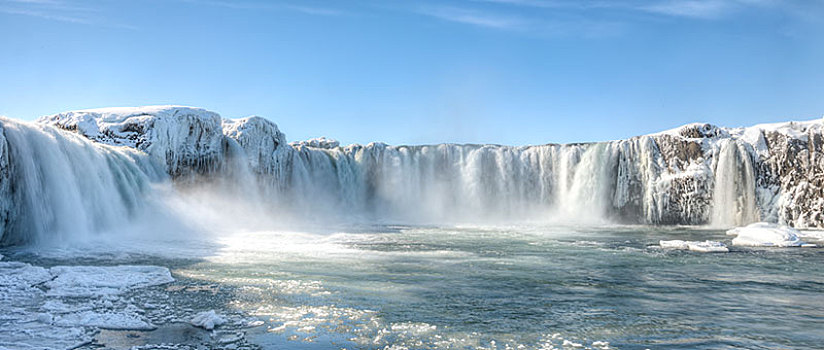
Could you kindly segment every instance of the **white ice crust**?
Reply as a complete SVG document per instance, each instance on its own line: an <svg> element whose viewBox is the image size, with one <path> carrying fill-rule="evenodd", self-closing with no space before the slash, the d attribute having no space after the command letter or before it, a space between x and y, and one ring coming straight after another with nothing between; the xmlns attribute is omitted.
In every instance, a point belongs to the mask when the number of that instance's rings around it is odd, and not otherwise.
<svg viewBox="0 0 824 350"><path fill-rule="evenodd" d="M797 247L805 244L799 237L801 232L788 226L762 222L758 222L742 227L738 227L727 231L727 235L733 235L738 236L732 240L732 244L738 246L752 246L775 247Z"/></svg>
<svg viewBox="0 0 824 350"><path fill-rule="evenodd" d="M59 266L53 267L48 271L56 277L45 284L49 288L48 295L53 296L88 297L111 294L119 294L127 290L169 283L174 281L168 269L164 267L154 266L125 266Z"/></svg>
<svg viewBox="0 0 824 350"><path fill-rule="evenodd" d="M687 250L701 252L715 253L724 252L724 253L729 251L725 244L715 241L694 241L672 240L659 240L659 246L666 249Z"/></svg>
<svg viewBox="0 0 824 350"><path fill-rule="evenodd" d="M212 330L216 327L222 325L226 323L226 319L220 315L213 310L197 313L190 321L192 325L203 328L207 330Z"/></svg>
<svg viewBox="0 0 824 350"><path fill-rule="evenodd" d="M16 327L0 328L0 349L65 349L74 348L88 342L98 328L130 330L148 330L156 328L143 315L145 311L121 294L135 289L163 284L173 281L168 269L154 266L56 266L49 269L20 262L0 262L0 305L3 321L14 323Z"/></svg>

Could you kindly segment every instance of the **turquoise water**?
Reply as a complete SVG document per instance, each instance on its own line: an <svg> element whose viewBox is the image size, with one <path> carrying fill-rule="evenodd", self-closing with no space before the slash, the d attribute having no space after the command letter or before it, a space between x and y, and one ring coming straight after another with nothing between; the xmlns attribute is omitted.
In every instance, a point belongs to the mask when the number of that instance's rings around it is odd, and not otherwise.
<svg viewBox="0 0 824 350"><path fill-rule="evenodd" d="M268 321L249 337L260 344L281 344L283 338L312 340L311 347L328 348L330 340L347 347L381 348L388 345L413 348L536 348L577 344L626 348L815 348L824 344L824 255L820 249L732 249L730 253L715 254L662 250L654 246L660 239L729 240L722 231L675 228L621 227L572 229L543 226L516 226L512 227L378 227L354 233L324 234L250 233L223 240L224 247L206 261L178 272L194 277L253 288L239 292L236 306Z"/></svg>
<svg viewBox="0 0 824 350"><path fill-rule="evenodd" d="M373 226L321 232L250 232L222 235L207 243L176 244L187 252L185 260L167 257L177 248L165 246L163 259L146 253L120 255L107 260L89 260L82 263L102 264L132 262L169 266L178 283L207 286L188 296L172 288L154 290L193 302L186 308L215 308L219 313L239 315L258 322L240 328L249 347L311 349L551 349L555 348L682 349L819 349L824 343L824 250L816 248L731 248L729 253L702 253L661 249L655 246L662 239L730 241L723 231L692 228L613 227L576 228L539 225L482 227Z"/></svg>

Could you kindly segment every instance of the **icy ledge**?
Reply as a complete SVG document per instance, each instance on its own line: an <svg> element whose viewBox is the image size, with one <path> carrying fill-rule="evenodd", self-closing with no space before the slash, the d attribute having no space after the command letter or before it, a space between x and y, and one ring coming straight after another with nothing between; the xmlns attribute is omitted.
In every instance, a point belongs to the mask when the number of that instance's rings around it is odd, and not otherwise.
<svg viewBox="0 0 824 350"><path fill-rule="evenodd" d="M727 235L738 236L732 240L732 244L738 246L782 247L814 247L815 245L804 243L799 237L801 233L797 230L788 226L762 222L758 222L742 227L738 227L727 231Z"/></svg>

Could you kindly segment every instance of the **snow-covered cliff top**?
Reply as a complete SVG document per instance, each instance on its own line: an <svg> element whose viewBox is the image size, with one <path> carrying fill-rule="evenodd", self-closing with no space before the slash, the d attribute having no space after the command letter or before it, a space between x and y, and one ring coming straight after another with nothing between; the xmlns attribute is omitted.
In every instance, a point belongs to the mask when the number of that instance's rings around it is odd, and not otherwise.
<svg viewBox="0 0 824 350"><path fill-rule="evenodd" d="M200 108L181 106L146 106L142 107L122 107L91 109L65 112L39 118L37 122L57 126L63 129L74 131L88 138L101 143L118 146L127 146L144 150L150 146L152 140L147 136L162 123L167 130L176 130L188 127L186 120L194 121L220 130L221 117L216 113Z"/></svg>
<svg viewBox="0 0 824 350"><path fill-rule="evenodd" d="M324 137L320 137L318 138L314 138L307 140L291 142L290 145L294 147L308 147L328 149L335 148L340 146L340 142L336 140Z"/></svg>
<svg viewBox="0 0 824 350"><path fill-rule="evenodd" d="M656 133L650 134L648 136L668 135L673 136L689 138L736 137L741 137L752 131L770 132L774 132L797 138L803 138L808 131L812 128L820 128L824 127L824 118L803 121L792 121L773 123L767 123L744 127L720 127L712 124L704 123L692 123L671 129Z"/></svg>
<svg viewBox="0 0 824 350"><path fill-rule="evenodd" d="M278 129L276 124L264 118L255 116L238 119L224 119L217 113L195 107L168 105L158 106L101 108L65 112L40 118L38 122L57 126L61 128L77 132L95 141L111 145L122 145L142 149L149 147L144 142L151 141L141 136L150 132L159 121L169 130L178 130L182 133L191 127L193 122L237 140L244 139L240 144L247 144L252 134L269 135L279 144L286 144L285 135ZM756 143L759 134L763 132L774 132L794 138L805 139L808 131L812 128L824 128L824 117L815 120L759 124L753 126L729 128L706 123L693 123L656 133L641 136L669 136L689 139L708 138L741 138L751 143ZM321 137L313 139L289 143L294 147L335 148L340 146L340 142L329 138Z"/></svg>
<svg viewBox="0 0 824 350"><path fill-rule="evenodd" d="M126 146L141 150L158 159L166 165L170 174L178 174L181 169L194 165L198 167L208 166L223 155L225 142L227 137L235 140L245 148L261 149L270 153L280 145L285 143L285 137L278 129L275 123L260 117L251 117L234 120L224 119L219 114L200 108L181 106L145 106L92 109L66 112L40 118L37 122L55 126L67 130L76 132L94 141L115 146Z"/></svg>

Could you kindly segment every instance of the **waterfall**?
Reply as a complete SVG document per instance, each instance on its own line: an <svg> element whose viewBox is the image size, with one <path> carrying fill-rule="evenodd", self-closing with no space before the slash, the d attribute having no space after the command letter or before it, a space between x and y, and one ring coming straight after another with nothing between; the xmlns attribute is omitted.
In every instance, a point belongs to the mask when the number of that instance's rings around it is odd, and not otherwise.
<svg viewBox="0 0 824 350"><path fill-rule="evenodd" d="M756 198L755 154L749 143L733 138L693 138L667 134L638 137L626 140L584 144L521 146L456 144L393 146L380 143L344 146L332 141L289 144L273 122L257 117L222 121L217 114L197 109L178 107L153 107L143 110L74 112L45 118L38 124L0 118L0 244L55 241L119 228L147 211L166 212L184 222L197 221L206 226L250 225L260 228L290 220L322 223L326 220L427 223L541 221L579 223L687 224L740 225L759 220L759 210ZM152 207L170 197L173 209ZM155 191L158 186L172 191Z"/></svg>
<svg viewBox="0 0 824 350"><path fill-rule="evenodd" d="M3 244L30 242L56 241L116 227L141 210L150 182L166 176L143 155L132 149L99 145L77 135L46 126L2 119L2 144L7 152L2 159L2 167L8 170L8 178L4 179L3 208L7 219L0 232Z"/></svg>
<svg viewBox="0 0 824 350"><path fill-rule="evenodd" d="M715 226L727 227L744 225L760 220L756 205L755 182L754 167L750 154L742 143L727 139L720 142L717 152L713 196L711 224Z"/></svg>

